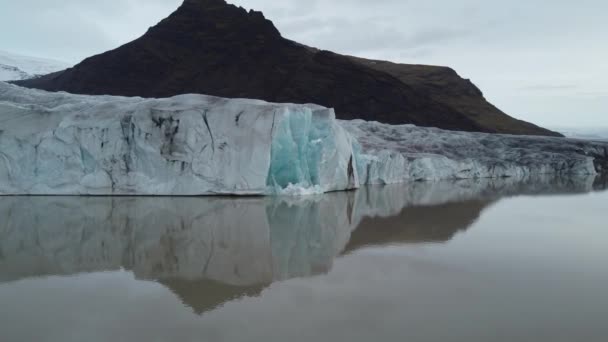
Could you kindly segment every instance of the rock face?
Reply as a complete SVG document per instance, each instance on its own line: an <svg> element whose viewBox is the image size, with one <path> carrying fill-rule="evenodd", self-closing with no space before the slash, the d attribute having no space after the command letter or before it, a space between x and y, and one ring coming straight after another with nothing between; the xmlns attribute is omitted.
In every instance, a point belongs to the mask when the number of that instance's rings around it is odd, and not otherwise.
<svg viewBox="0 0 608 342"><path fill-rule="evenodd" d="M479 131L484 132L523 135L559 135L527 122L510 117L485 99L482 92L470 80L461 78L453 69L447 67L391 63L386 61L370 60L353 57L353 60L380 71L388 73L414 89L418 89L427 94L435 101L446 105L462 113L480 127ZM438 125L434 127L443 127Z"/></svg>
<svg viewBox="0 0 608 342"><path fill-rule="evenodd" d="M0 81L0 194L191 195L227 194L250 195L319 193L357 188L362 184L386 184L425 180L511 177L520 179L538 175L591 175L608 170L608 143L545 137L518 136L446 131L434 128L422 128L410 125L391 125L359 120L347 121L336 120L333 110L314 105L274 104L258 100L226 99L201 95L182 95L165 99L153 99L76 95L27 89Z"/></svg>
<svg viewBox="0 0 608 342"><path fill-rule="evenodd" d="M224 97L261 99L272 102L312 103L335 108L340 119L362 119L394 124L407 123L453 130L495 132L514 134L560 135L554 132L511 118L487 102L480 91L470 81L461 79L452 69L426 66L410 66L387 64L372 64L368 61L311 48L283 38L274 25L259 12L245 10L228 4L223 0L186 0L180 8L138 39L116 49L87 59L73 68L37 79L19 82L23 86L53 91L64 91L81 94L156 97L166 97L189 93L205 94Z"/></svg>

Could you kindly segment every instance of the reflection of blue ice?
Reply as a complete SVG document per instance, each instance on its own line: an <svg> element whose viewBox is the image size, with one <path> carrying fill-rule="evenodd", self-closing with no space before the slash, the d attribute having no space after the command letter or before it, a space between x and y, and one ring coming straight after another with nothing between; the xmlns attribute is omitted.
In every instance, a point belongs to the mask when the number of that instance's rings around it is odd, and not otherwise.
<svg viewBox="0 0 608 342"><path fill-rule="evenodd" d="M285 279L293 277L309 275L327 271L335 257L348 241L352 227L349 223L345 205L348 199L348 194L329 196L338 200L332 202L322 199L290 204L283 202L279 202L267 207L268 218L270 226L273 261L273 270L275 279Z"/></svg>

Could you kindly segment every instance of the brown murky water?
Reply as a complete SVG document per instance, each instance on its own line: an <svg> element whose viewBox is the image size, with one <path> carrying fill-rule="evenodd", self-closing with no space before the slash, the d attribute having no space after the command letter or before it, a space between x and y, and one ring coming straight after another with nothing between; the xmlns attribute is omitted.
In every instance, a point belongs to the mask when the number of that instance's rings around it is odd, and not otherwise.
<svg viewBox="0 0 608 342"><path fill-rule="evenodd" d="M507 180L417 184L367 188L354 192L295 199L261 198L130 198L0 197L0 341L443 341L565 341L608 341L608 195L602 183L592 179L542 179L520 183Z"/></svg>

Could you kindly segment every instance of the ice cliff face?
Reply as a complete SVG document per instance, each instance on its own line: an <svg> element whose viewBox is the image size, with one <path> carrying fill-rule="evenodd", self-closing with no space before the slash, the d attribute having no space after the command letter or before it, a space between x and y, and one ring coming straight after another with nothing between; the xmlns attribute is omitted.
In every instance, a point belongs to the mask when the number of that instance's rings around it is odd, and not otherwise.
<svg viewBox="0 0 608 342"><path fill-rule="evenodd" d="M411 125L390 125L359 120L339 122L358 141L357 158L358 173L362 183L371 184L387 184L411 181L423 181L448 179L495 178L509 177L524 178L536 175L591 175L608 170L608 144L604 143L551 137L523 136L447 131L435 128L424 128Z"/></svg>
<svg viewBox="0 0 608 342"><path fill-rule="evenodd" d="M198 95L185 95L167 99L154 99L80 96L27 90L0 82L0 194L131 194L160 195L249 194L263 194L300 191L326 192L357 187L359 183L354 164L352 139L336 121L333 110L311 105L282 105L253 100L231 100Z"/></svg>
<svg viewBox="0 0 608 342"><path fill-rule="evenodd" d="M256 100L227 99L198 95L185 95L164 99L151 99L99 96L86 96L30 90L0 82L0 194L202 195L211 194L287 194L318 193L356 188L361 184L385 184L409 181L495 177L525 177L536 174L593 174L608 167L608 144L540 137L522 137L445 131L405 125L395 126L363 121L336 121L333 110L314 105L274 104Z"/></svg>

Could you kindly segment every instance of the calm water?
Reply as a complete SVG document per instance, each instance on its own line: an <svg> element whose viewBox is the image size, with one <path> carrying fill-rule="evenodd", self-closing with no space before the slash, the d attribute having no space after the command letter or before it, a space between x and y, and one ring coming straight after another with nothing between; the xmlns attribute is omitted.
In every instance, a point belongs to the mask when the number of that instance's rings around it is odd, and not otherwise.
<svg viewBox="0 0 608 342"><path fill-rule="evenodd" d="M472 181L368 188L355 192L296 199L258 198L120 198L0 197L0 341L88 341L521 341L608 342L608 193L603 182L591 179L541 179L522 183L510 181Z"/></svg>

